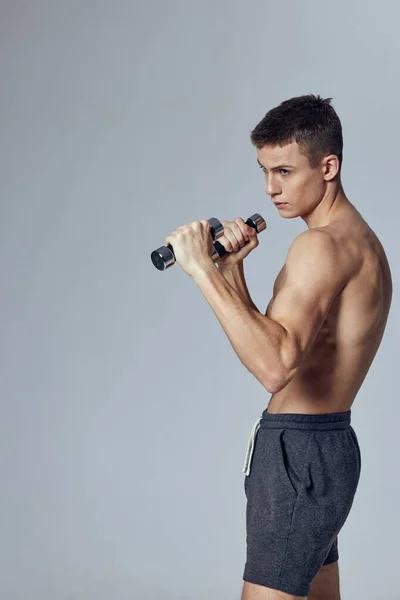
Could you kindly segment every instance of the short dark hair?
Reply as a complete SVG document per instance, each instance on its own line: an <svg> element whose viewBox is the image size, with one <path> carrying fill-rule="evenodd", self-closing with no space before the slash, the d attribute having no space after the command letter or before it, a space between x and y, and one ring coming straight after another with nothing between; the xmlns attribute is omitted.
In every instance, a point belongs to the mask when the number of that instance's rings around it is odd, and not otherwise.
<svg viewBox="0 0 400 600"><path fill-rule="evenodd" d="M301 152L307 156L311 168L317 168L326 154L335 154L339 160L339 174L340 174L343 156L343 139L341 122L331 103L332 98L323 99L318 95L309 94L289 99L267 112L265 116L251 132L251 142L256 148L260 149L266 145L278 145L283 146L295 141L300 147Z"/></svg>

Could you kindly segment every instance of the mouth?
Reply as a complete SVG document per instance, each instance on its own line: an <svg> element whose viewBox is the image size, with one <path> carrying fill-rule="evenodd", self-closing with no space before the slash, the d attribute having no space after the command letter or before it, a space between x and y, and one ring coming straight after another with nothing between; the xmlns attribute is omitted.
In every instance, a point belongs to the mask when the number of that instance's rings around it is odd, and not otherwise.
<svg viewBox="0 0 400 600"><path fill-rule="evenodd" d="M280 207L285 205L288 203L275 203L274 201L274 205L279 208Z"/></svg>

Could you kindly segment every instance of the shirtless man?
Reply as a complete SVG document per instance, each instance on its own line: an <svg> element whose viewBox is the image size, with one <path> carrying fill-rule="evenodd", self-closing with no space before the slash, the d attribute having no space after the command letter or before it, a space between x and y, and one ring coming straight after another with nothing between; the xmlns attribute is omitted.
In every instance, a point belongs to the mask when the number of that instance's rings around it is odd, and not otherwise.
<svg viewBox="0 0 400 600"><path fill-rule="evenodd" d="M329 100L310 95L291 99L270 110L251 133L251 140L257 151L257 161L265 173L266 190L283 218L302 217L308 228L295 238L274 284L272 298L264 314L260 312L251 299L244 277L243 260L258 244L257 234L239 218L231 222L223 221L225 235L218 240L230 252L220 260L217 269L210 257L213 249L208 221L194 222L178 229L165 240L174 247L176 260L197 284L219 320L240 360L272 396L251 434L245 468L247 551L242 600L340 600L337 535L348 516L357 487L361 468L361 457L356 434L350 424L351 406L380 345L387 321L392 295L391 273L384 250L376 235L345 195L340 178L343 141L340 121Z"/></svg>

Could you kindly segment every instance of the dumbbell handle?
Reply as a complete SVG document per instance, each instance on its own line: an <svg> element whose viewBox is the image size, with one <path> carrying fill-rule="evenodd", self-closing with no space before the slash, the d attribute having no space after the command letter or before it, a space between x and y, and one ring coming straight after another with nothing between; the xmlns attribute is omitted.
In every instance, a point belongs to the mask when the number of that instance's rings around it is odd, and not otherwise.
<svg viewBox="0 0 400 600"><path fill-rule="evenodd" d="M166 246L162 246L151 253L151 259L154 265L158 270L162 271L169 268L175 264L176 260L171 243ZM210 218L208 221L210 225L211 229L211 235L214 241L222 236L224 229L221 223L218 219L214 218Z"/></svg>
<svg viewBox="0 0 400 600"><path fill-rule="evenodd" d="M267 226L267 224L263 217L257 213L256 213L247 219L246 224L251 227L255 229L258 234L265 230ZM216 241L214 243L214 250L211 256L212 260L216 262L222 257L228 253L228 252L220 242Z"/></svg>

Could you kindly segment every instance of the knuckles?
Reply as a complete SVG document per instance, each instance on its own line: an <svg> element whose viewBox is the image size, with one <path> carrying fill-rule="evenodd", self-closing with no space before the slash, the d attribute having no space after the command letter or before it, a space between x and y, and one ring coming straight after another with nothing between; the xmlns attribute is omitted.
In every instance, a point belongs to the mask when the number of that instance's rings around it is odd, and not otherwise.
<svg viewBox="0 0 400 600"><path fill-rule="evenodd" d="M200 231L203 227L209 230L211 226L207 220L203 220L199 221L193 221L185 225L180 226L174 231L166 238L165 242L168 243L173 239L182 239L186 235L190 234L191 231L196 231L196 232Z"/></svg>

